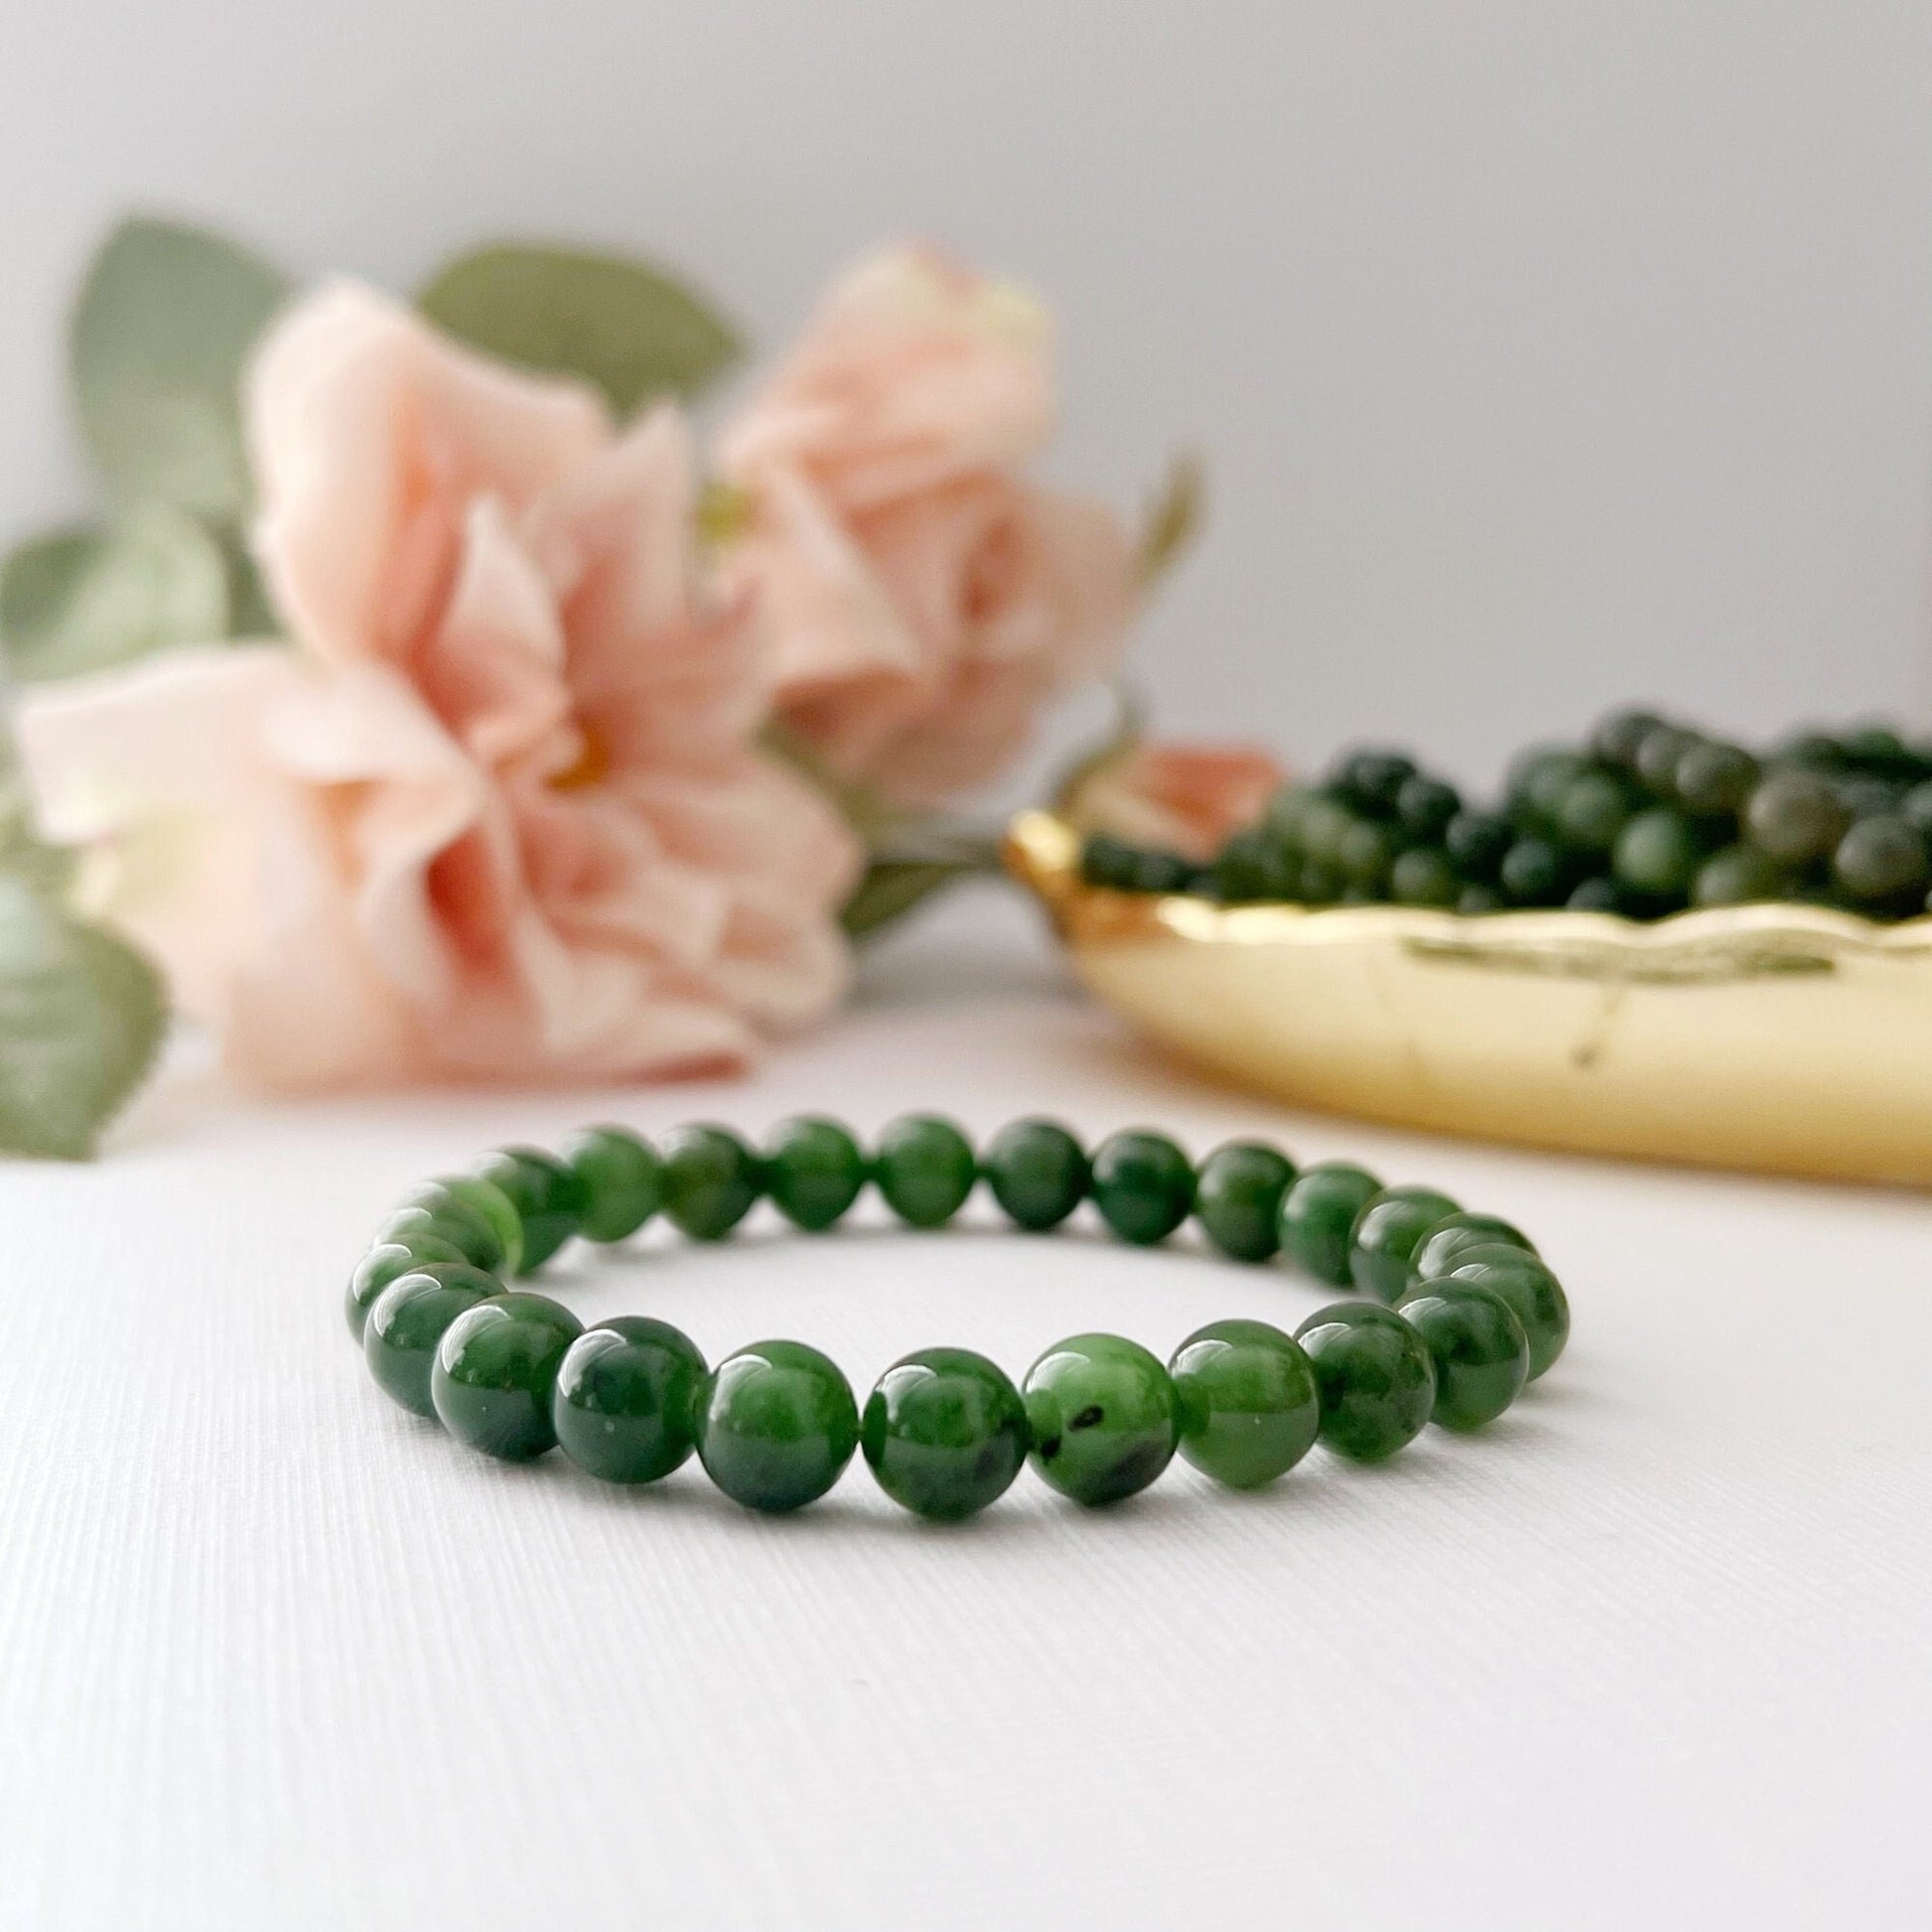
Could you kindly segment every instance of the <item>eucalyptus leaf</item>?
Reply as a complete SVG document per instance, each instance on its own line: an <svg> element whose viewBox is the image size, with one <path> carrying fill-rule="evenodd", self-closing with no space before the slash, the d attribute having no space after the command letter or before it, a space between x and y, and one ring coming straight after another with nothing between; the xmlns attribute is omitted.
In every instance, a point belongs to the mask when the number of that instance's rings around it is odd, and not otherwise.
<svg viewBox="0 0 1932 1932"><path fill-rule="evenodd" d="M720 315L690 290L658 269L621 257L536 245L496 244L466 254L444 266L418 298L420 310L448 332L492 355L542 372L578 377L601 389L621 421L654 397L670 392L689 398L723 372L740 354L736 334Z"/></svg>
<svg viewBox="0 0 1932 1932"><path fill-rule="evenodd" d="M142 957L116 938L70 919L22 879L0 874L0 1152L72 1159L91 1156L98 1133L148 1072L165 1032L166 1006L160 978Z"/></svg>
<svg viewBox="0 0 1932 1932"><path fill-rule="evenodd" d="M104 529L72 527L22 544L0 564L0 636L12 674L29 681L69 676L127 661L165 644L213 642L229 634L228 569L218 543L194 519L155 503Z"/></svg>
<svg viewBox="0 0 1932 1932"><path fill-rule="evenodd" d="M277 269L224 238L200 228L150 217L131 217L116 227L96 254L77 298L69 330L70 377L83 435L112 496L123 502L159 501L210 516L234 518L247 512L251 494L241 422L240 380L250 350L290 289Z"/></svg>
<svg viewBox="0 0 1932 1932"><path fill-rule="evenodd" d="M948 862L874 860L841 912L841 921L849 937L861 941L916 908L928 898L962 879L984 871L983 867L970 861Z"/></svg>

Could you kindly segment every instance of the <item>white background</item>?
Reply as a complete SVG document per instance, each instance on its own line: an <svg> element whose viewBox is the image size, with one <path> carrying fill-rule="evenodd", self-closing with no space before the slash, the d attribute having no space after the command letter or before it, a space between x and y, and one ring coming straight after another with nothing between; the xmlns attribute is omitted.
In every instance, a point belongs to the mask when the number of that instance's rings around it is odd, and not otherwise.
<svg viewBox="0 0 1932 1932"><path fill-rule="evenodd" d="M765 344L781 341L833 267L878 236L925 231L1038 284L1064 314L1068 425L1056 470L1131 503L1180 440L1205 451L1219 484L1211 538L1150 626L1140 658L1170 730L1255 730L1306 759L1373 730L1477 773L1536 732L1575 729L1600 705L1647 692L1711 721L1767 734L1804 715L1932 708L1932 18L1923 0L1306 1L1159 5L1090 0L787 5L786 0L335 0L311 6L244 0L12 0L0 131L5 303L0 304L0 532L84 503L58 395L58 317L97 231L130 201L224 222L308 273L348 266L408 286L449 249L505 231L649 247L707 282Z"/></svg>

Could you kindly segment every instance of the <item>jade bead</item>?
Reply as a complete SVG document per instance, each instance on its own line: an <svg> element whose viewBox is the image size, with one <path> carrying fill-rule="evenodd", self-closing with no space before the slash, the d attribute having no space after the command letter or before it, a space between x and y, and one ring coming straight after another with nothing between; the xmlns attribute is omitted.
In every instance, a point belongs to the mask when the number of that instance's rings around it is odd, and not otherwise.
<svg viewBox="0 0 1932 1932"><path fill-rule="evenodd" d="M1173 1384L1159 1359L1134 1341L1102 1332L1070 1336L1045 1352L1031 1368L1023 1384L1035 1465L1051 1486L1083 1505L1100 1505L1128 1497L1153 1483L1171 1460L1178 1441L1178 1410Z"/></svg>
<svg viewBox="0 0 1932 1932"><path fill-rule="evenodd" d="M844 1127L829 1119L802 1117L785 1121L773 1130L763 1149L765 1191L782 1214L799 1228L815 1232L831 1227L851 1208L867 1178L867 1162L857 1142Z"/></svg>
<svg viewBox="0 0 1932 1932"><path fill-rule="evenodd" d="M1181 1343L1170 1364L1179 1419L1179 1453L1195 1466L1229 1487L1252 1488L1271 1481L1295 1465L1317 1439L1320 1405L1312 1365L1303 1347L1283 1330L1258 1320L1228 1319L1204 1326Z"/></svg>
<svg viewBox="0 0 1932 1932"><path fill-rule="evenodd" d="M861 1440L865 1457L882 1489L904 1508L931 1520L958 1521L977 1513L1005 1492L1025 1462L1031 1440L1025 1402L1007 1374L987 1358L969 1350L940 1347L909 1354L886 1371L868 1399L862 1418Z"/></svg>
<svg viewBox="0 0 1932 1932"><path fill-rule="evenodd" d="M1098 1213L1117 1236L1135 1245L1152 1245L1166 1239L1185 1220L1195 1201L1195 1173L1190 1160L1173 1140L1152 1131L1135 1130L1113 1134L1096 1150L1091 1163L1091 1194Z"/></svg>
<svg viewBox="0 0 1932 1932"><path fill-rule="evenodd" d="M618 1126L597 1126L581 1130L567 1139L560 1151L564 1164L575 1173L585 1189L580 1230L585 1239L601 1244L617 1243L636 1232L660 1209L662 1195L661 1164L654 1150L637 1136Z"/></svg>
<svg viewBox="0 0 1932 1932"><path fill-rule="evenodd" d="M1312 1276L1337 1287L1349 1284L1350 1233L1363 1206L1381 1190L1381 1182L1363 1169L1344 1163L1322 1163L1304 1170L1288 1190L1282 1202L1280 1225L1281 1249Z"/></svg>
<svg viewBox="0 0 1932 1932"><path fill-rule="evenodd" d="M570 1345L558 1369L551 1401L551 1425L564 1453L593 1476L609 1482L630 1484L656 1481L682 1464L695 1447L696 1415L707 1367L695 1343L673 1325L650 1317L622 1316L586 1328Z"/></svg>
<svg viewBox="0 0 1932 1932"><path fill-rule="evenodd" d="M371 1306L363 1332L364 1356L374 1381L400 1406L425 1417L436 1414L430 1389L436 1349L448 1327L467 1311L503 1292L501 1281L465 1261L427 1263L394 1279Z"/></svg>
<svg viewBox="0 0 1932 1932"><path fill-rule="evenodd" d="M769 1513L784 1513L812 1502L832 1487L850 1460L859 1439L859 1413L853 1393L839 1367L816 1349L795 1341L771 1340L741 1349L719 1364L704 1381L697 1412L697 1449L706 1471L723 1492L746 1507Z"/></svg>
<svg viewBox="0 0 1932 1932"><path fill-rule="evenodd" d="M533 1148L517 1146L494 1151L478 1162L475 1172L500 1189L515 1208L522 1231L521 1273L528 1274L542 1267L569 1238L581 1231L589 1201L589 1189L582 1175L549 1154Z"/></svg>
<svg viewBox="0 0 1932 1932"><path fill-rule="evenodd" d="M1458 1202L1433 1189L1406 1186L1386 1189L1364 1202L1350 1234L1349 1273L1355 1287L1391 1305L1412 1283L1412 1260L1425 1235L1446 1217L1458 1212Z"/></svg>
<svg viewBox="0 0 1932 1932"><path fill-rule="evenodd" d="M904 1116L892 1121L879 1137L873 1163L875 1184L896 1215L908 1225L926 1229L948 1223L970 1195L979 1175L973 1147L955 1124L932 1116Z"/></svg>
<svg viewBox="0 0 1932 1932"><path fill-rule="evenodd" d="M431 1395L436 1414L453 1437L503 1461L526 1461L557 1446L552 1419L552 1399L559 1368L571 1344L583 1332L580 1320L567 1309L544 1295L509 1291L460 1314L445 1331L437 1347L431 1378Z"/></svg>
<svg viewBox="0 0 1932 1932"><path fill-rule="evenodd" d="M1065 1220L1090 1190L1091 1169L1080 1144L1063 1126L1045 1119L1028 1119L1009 1124L995 1137L982 1160L982 1170L1000 1206L1019 1227L1032 1232L1049 1231Z"/></svg>
<svg viewBox="0 0 1932 1932"><path fill-rule="evenodd" d="M503 1276L514 1274L521 1260L522 1234L515 1207L497 1186L476 1174L437 1177L417 1187L402 1205L424 1207L473 1264Z"/></svg>
<svg viewBox="0 0 1932 1932"><path fill-rule="evenodd" d="M1403 1298L1397 1309L1423 1338L1433 1358L1436 1394L1432 1413L1435 1423L1455 1430L1477 1429L1504 1412L1524 1387L1529 1367L1529 1345L1522 1323L1501 1296L1472 1282L1450 1280L1428 1282Z"/></svg>
<svg viewBox="0 0 1932 1932"><path fill-rule="evenodd" d="M1231 1258L1256 1264L1271 1259L1280 1249L1282 1200L1297 1176L1294 1165L1275 1149L1259 1143L1235 1141L1213 1150L1199 1168L1193 1213L1208 1242Z"/></svg>
<svg viewBox="0 0 1932 1932"><path fill-rule="evenodd" d="M664 1211L686 1237L706 1241L719 1240L731 1232L755 1205L762 1189L762 1164L733 1131L717 1125L694 1125L677 1129L662 1142Z"/></svg>
<svg viewBox="0 0 1932 1932"><path fill-rule="evenodd" d="M426 1235L415 1242L379 1241L365 1254L352 1273L345 1298L345 1311L349 1330L358 1347L362 1343L367 1317L372 1305L395 1279L433 1263L466 1262L466 1258L449 1242Z"/></svg>
<svg viewBox="0 0 1932 1932"><path fill-rule="evenodd" d="M1535 1244L1514 1225L1495 1215L1457 1210L1432 1225L1415 1251L1411 1266L1411 1283L1444 1278L1451 1272L1455 1257L1478 1246L1503 1245L1536 1254Z"/></svg>
<svg viewBox="0 0 1932 1932"><path fill-rule="evenodd" d="M1380 1461L1413 1441L1431 1418L1436 1396L1434 1363L1428 1345L1414 1327L1393 1311L1374 1303L1346 1302L1317 1311L1295 1334L1312 1362L1321 1408L1319 1439L1333 1451L1359 1461Z"/></svg>
<svg viewBox="0 0 1932 1932"><path fill-rule="evenodd" d="M497 1246L488 1228L474 1211L451 1200L436 1205L416 1199L391 1211L375 1234L375 1243L398 1243L428 1251L433 1247L447 1248L474 1265L497 1272L488 1261L478 1258L495 1252Z"/></svg>
<svg viewBox="0 0 1932 1932"><path fill-rule="evenodd" d="M1684 814L1669 806L1652 806L1633 817L1618 836L1612 855L1612 868L1617 884L1649 899L1668 899L1687 896L1705 853L1694 827Z"/></svg>
<svg viewBox="0 0 1932 1932"><path fill-rule="evenodd" d="M1472 1282L1499 1295L1513 1311L1525 1330L1530 1352L1528 1379L1532 1381L1545 1374L1563 1352L1570 1330L1570 1311L1565 1293L1556 1276L1540 1258L1502 1245L1469 1249L1459 1256L1448 1279Z"/></svg>

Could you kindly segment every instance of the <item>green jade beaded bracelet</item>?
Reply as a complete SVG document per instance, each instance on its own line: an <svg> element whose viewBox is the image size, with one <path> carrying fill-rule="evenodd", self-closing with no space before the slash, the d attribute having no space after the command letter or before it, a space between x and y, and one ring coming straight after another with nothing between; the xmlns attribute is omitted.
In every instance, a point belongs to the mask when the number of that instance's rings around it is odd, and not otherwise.
<svg viewBox="0 0 1932 1932"><path fill-rule="evenodd" d="M1227 1143L1195 1167L1173 1140L1148 1130L1114 1134L1089 1155L1063 1126L1033 1118L1006 1126L981 1153L946 1119L908 1115L886 1127L870 1157L844 1127L820 1117L785 1121L758 1152L723 1126L684 1126L654 1148L624 1128L595 1127L575 1134L557 1155L517 1146L486 1155L470 1173L424 1183L388 1219L348 1284L346 1319L377 1385L397 1403L495 1457L522 1461L557 1448L592 1476L623 1485L657 1481L695 1452L719 1489L756 1511L789 1512L825 1494L860 1448L886 1494L926 1519L963 1520L998 1499L1029 1458L1050 1486L1083 1505L1112 1503L1151 1485L1176 1453L1224 1485L1252 1489L1290 1470L1316 1442L1354 1461L1379 1462L1411 1443L1429 1421L1466 1431L1493 1420L1561 1354L1570 1326L1565 1292L1524 1234L1427 1187L1385 1187L1364 1169L1334 1162L1299 1170L1274 1147ZM1293 1335L1258 1319L1218 1320L1186 1337L1167 1365L1135 1341L1102 1332L1074 1335L1045 1350L1018 1387L988 1358L963 1348L924 1348L889 1367L861 1410L843 1373L804 1342L770 1339L738 1350L712 1368L678 1328L650 1317L620 1317L587 1328L558 1301L504 1284L538 1269L569 1239L620 1243L660 1213L693 1240L724 1239L762 1197L801 1230L831 1229L871 1182L899 1221L922 1230L951 1222L981 1180L1017 1228L1051 1231L1088 1200L1117 1237L1143 1247L1168 1240L1191 1214L1211 1248L1248 1265L1287 1256L1319 1281L1363 1293L1315 1311Z"/></svg>

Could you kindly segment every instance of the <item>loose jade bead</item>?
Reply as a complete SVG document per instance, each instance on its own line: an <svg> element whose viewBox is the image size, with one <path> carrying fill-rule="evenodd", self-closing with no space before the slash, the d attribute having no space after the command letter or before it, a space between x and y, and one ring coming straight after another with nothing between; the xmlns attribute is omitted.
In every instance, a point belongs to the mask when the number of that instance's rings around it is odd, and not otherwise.
<svg viewBox="0 0 1932 1932"><path fill-rule="evenodd" d="M1421 1334L1396 1312L1375 1303L1346 1302L1318 1311L1295 1334L1312 1362L1321 1408L1319 1439L1333 1451L1359 1461L1381 1461L1410 1443L1431 1419L1436 1394L1433 1358Z"/></svg>
<svg viewBox="0 0 1932 1932"><path fill-rule="evenodd" d="M498 1187L478 1175L439 1176L416 1188L401 1206L424 1208L444 1233L476 1265L505 1277L515 1273L521 1258L521 1228L514 1206Z"/></svg>
<svg viewBox="0 0 1932 1932"><path fill-rule="evenodd" d="M1563 1352L1570 1331L1570 1313L1566 1294L1549 1267L1536 1256L1499 1245L1468 1250L1458 1257L1448 1279L1472 1282L1499 1295L1515 1312L1526 1333L1530 1352L1528 1379L1533 1381L1545 1373Z"/></svg>
<svg viewBox="0 0 1932 1932"><path fill-rule="evenodd" d="M1350 1235L1349 1271L1356 1288L1391 1304L1411 1285L1411 1262L1425 1235L1444 1218L1458 1211L1457 1202L1432 1189L1407 1186L1384 1190L1363 1204Z"/></svg>
<svg viewBox="0 0 1932 1932"><path fill-rule="evenodd" d="M1131 1340L1101 1332L1069 1336L1044 1353L1031 1368L1023 1384L1035 1464L1050 1485L1081 1504L1100 1505L1130 1496L1153 1483L1171 1460L1178 1440L1178 1410L1173 1382L1157 1357Z"/></svg>
<svg viewBox="0 0 1932 1932"><path fill-rule="evenodd" d="M1322 1163L1305 1170L1289 1187L1281 1207L1280 1232L1282 1249L1308 1273L1336 1287L1349 1283L1350 1233L1362 1206L1381 1190L1380 1180L1362 1169L1345 1163Z"/></svg>
<svg viewBox="0 0 1932 1932"><path fill-rule="evenodd" d="M570 1345L582 1332L582 1324L570 1311L544 1295L510 1291L466 1311L448 1326L437 1347L430 1390L436 1413L452 1437L509 1462L530 1459L557 1446L552 1420L552 1398L559 1369Z"/></svg>
<svg viewBox="0 0 1932 1932"><path fill-rule="evenodd" d="M814 1501L832 1487L850 1460L859 1439L859 1414L854 1394L839 1367L816 1349L795 1341L771 1340L741 1349L719 1364L706 1379L698 1409L697 1448L706 1472L723 1492L745 1506L768 1513L787 1512Z"/></svg>
<svg viewBox="0 0 1932 1932"><path fill-rule="evenodd" d="M637 1136L618 1126L595 1126L578 1131L567 1139L560 1150L561 1158L582 1184L585 1193L579 1230L586 1239L601 1244L615 1243L632 1235L656 1213L661 1203L661 1164L654 1150Z"/></svg>
<svg viewBox="0 0 1932 1932"><path fill-rule="evenodd" d="M762 1187L762 1172L759 1160L733 1131L717 1125L681 1126L663 1141L663 1211L688 1238L709 1241L721 1239L740 1223L758 1200Z"/></svg>
<svg viewBox="0 0 1932 1932"><path fill-rule="evenodd" d="M766 1192L782 1214L795 1225L808 1231L821 1231L835 1224L854 1203L867 1178L867 1160L850 1132L833 1120L805 1117L785 1121L772 1131L762 1151Z"/></svg>
<svg viewBox="0 0 1932 1932"><path fill-rule="evenodd" d="M1193 1215L1208 1240L1228 1257L1248 1262L1266 1262L1279 1251L1282 1200L1295 1178L1295 1166L1276 1150L1260 1143L1234 1142L1215 1149L1199 1167Z"/></svg>
<svg viewBox="0 0 1932 1932"><path fill-rule="evenodd" d="M969 1350L942 1347L922 1350L901 1359L883 1374L864 1407L861 1440L865 1456L884 1492L910 1511L932 1520L961 1521L995 1501L1013 1482L1029 1453L1030 1432L1024 1401L1007 1374L987 1358Z"/></svg>
<svg viewBox="0 0 1932 1932"><path fill-rule="evenodd" d="M979 1174L972 1145L952 1122L931 1116L904 1116L891 1122L879 1137L873 1164L875 1183L897 1218L912 1226L928 1228L946 1224L967 1200Z"/></svg>
<svg viewBox="0 0 1932 1932"><path fill-rule="evenodd" d="M623 1316L588 1328L572 1342L558 1369L551 1404L551 1422L562 1450L589 1473L605 1481L629 1484L655 1481L681 1465L695 1448L696 1410L707 1369L698 1347L674 1325L649 1317Z"/></svg>
<svg viewBox="0 0 1932 1932"><path fill-rule="evenodd" d="M501 1281L464 1261L428 1263L391 1281L371 1306L363 1332L364 1355L374 1381L399 1405L421 1416L435 1415L430 1384L436 1349L446 1330L461 1314L503 1292Z"/></svg>
<svg viewBox="0 0 1932 1932"><path fill-rule="evenodd" d="M552 1156L537 1149L519 1146L493 1151L477 1163L476 1173L501 1189L515 1208L522 1231L521 1274L533 1273L551 1258L565 1241L582 1230L590 1192L582 1175Z"/></svg>
<svg viewBox="0 0 1932 1932"><path fill-rule="evenodd" d="M1295 1338L1266 1322L1231 1318L1201 1328L1180 1344L1170 1365L1179 1415L1179 1452L1192 1464L1231 1488L1252 1488L1277 1478L1301 1459L1316 1440L1321 1410L1312 1365Z"/></svg>
<svg viewBox="0 0 1932 1932"><path fill-rule="evenodd" d="M362 1344L369 1309L395 1279L431 1263L463 1262L467 1260L451 1243L426 1235L415 1242L381 1241L370 1248L352 1273L345 1299L345 1311L349 1330L358 1347Z"/></svg>
<svg viewBox="0 0 1932 1932"><path fill-rule="evenodd" d="M1152 1245L1166 1239L1184 1221L1194 1202L1195 1176L1191 1162L1177 1145L1162 1134L1141 1130L1113 1134L1096 1150L1091 1163L1091 1195L1102 1218L1118 1237L1136 1245Z"/></svg>
<svg viewBox="0 0 1932 1932"><path fill-rule="evenodd" d="M1434 1363L1436 1391L1432 1414L1435 1423L1455 1430L1477 1429L1505 1411L1524 1387L1529 1365L1529 1346L1523 1326L1507 1303L1494 1292L1470 1282L1431 1281L1407 1294L1398 1305L1398 1312L1415 1327L1428 1346Z"/></svg>
<svg viewBox="0 0 1932 1932"><path fill-rule="evenodd" d="M1535 1246L1519 1229L1499 1216L1458 1210L1443 1218L1430 1228L1415 1251L1411 1266L1411 1283L1447 1277L1457 1255L1479 1246L1504 1245L1535 1254Z"/></svg>
<svg viewBox="0 0 1932 1932"><path fill-rule="evenodd" d="M1018 1226L1038 1233L1056 1227L1071 1214L1090 1189L1091 1170L1079 1142L1063 1127L1048 1120L1029 1119L1009 1124L994 1138L982 1160L982 1170L1000 1206Z"/></svg>

